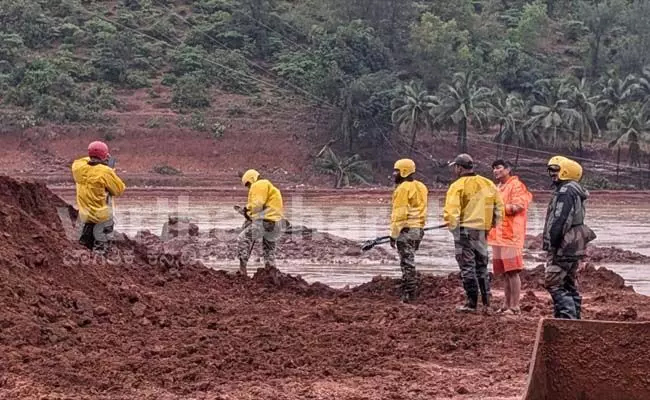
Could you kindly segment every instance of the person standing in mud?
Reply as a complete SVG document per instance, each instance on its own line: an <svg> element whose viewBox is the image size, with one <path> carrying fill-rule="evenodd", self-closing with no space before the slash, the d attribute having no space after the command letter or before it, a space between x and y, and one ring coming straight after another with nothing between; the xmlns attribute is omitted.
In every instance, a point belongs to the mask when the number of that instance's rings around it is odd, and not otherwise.
<svg viewBox="0 0 650 400"><path fill-rule="evenodd" d="M545 285L553 300L555 318L572 319L580 319L582 299L578 291L576 279L580 260L584 257L587 243L596 238L595 233L584 224L585 212L585 203L588 197L588 192L579 184L583 171L581 166L577 162L561 156L555 156L548 161L548 172L553 181L554 191L548 207L543 234L543 248L547 253L547 263L545 269Z"/></svg>
<svg viewBox="0 0 650 400"><path fill-rule="evenodd" d="M523 250L526 231L528 206L532 200L532 195L528 190L525 184L516 176L512 176L512 165L509 161L497 160L492 165L493 172L499 192L503 201L505 215L501 223L494 227L490 232L488 238L488 244L492 246L493 271L495 275L504 275L505 279L504 292L505 296L504 305L496 312L502 314L520 314L519 306L521 286L520 273L524 268L523 255Z"/></svg>
<svg viewBox="0 0 650 400"><path fill-rule="evenodd" d="M247 265L255 242L261 239L263 246L263 257L266 268L276 267L275 261L276 243L281 231L281 223L284 218L283 202L280 190L267 179L261 179L260 173L253 169L249 169L242 176L242 184L249 189L247 205L244 209L244 215L249 222L238 236L238 252L240 264L240 273L247 277Z"/></svg>
<svg viewBox="0 0 650 400"><path fill-rule="evenodd" d="M104 142L96 141L89 144L88 149L88 157L84 157L74 161L71 168L76 187L76 200L79 211L79 219L83 223L80 236L79 242L88 248L104 254L108 248L112 233L114 228L113 211L109 196L117 197L123 194L126 187L123 181L118 177L113 168L108 146Z"/></svg>
<svg viewBox="0 0 650 400"><path fill-rule="evenodd" d="M487 312L490 302L490 287L488 271L488 255L487 234L490 229L500 223L504 214L504 206L495 184L490 180L474 173L474 163L472 157L467 154L460 154L449 164L457 178L451 185L447 191L443 215L444 221L454 237L456 259L460 268L462 282L467 298L465 304L457 308L457 312L475 312L477 308L479 290L482 302Z"/></svg>
<svg viewBox="0 0 650 400"><path fill-rule="evenodd" d="M428 200L428 190L424 184L414 179L416 168L414 161L410 159L400 159L394 165L393 177L396 186L392 198L392 209L390 231L390 246L397 249L400 257L400 264L402 272L401 293L401 301L406 302L415 301L417 285L416 278L415 255L423 238L427 212Z"/></svg>

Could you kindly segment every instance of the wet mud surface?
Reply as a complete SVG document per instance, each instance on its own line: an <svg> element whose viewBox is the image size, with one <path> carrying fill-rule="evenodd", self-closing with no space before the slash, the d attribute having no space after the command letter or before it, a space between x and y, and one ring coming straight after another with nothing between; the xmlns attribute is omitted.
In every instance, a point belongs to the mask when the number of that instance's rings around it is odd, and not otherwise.
<svg viewBox="0 0 650 400"><path fill-rule="evenodd" d="M458 276L420 276L418 302L406 305L397 301L398 280L380 277L353 289L335 289L287 275L276 269L260 269L250 278L206 268L195 255L211 251L216 258L233 256L234 246L218 235L235 236L236 231L163 240L144 231L133 240L124 237L107 258L96 257L69 241L55 207L65 208L65 204L41 185L17 182L0 176L0 265L0 398L23 399L206 399L432 399L436 398L493 399L519 398L523 393L538 320L551 314L550 299L540 287L540 269L525 272L521 317L498 317L494 315L458 315L453 310L464 300ZM650 298L636 294L614 273L590 265L579 274L585 297L585 319L650 320ZM301 258L306 245L315 257L334 261L328 253L354 251L357 243L325 234L311 239L284 238L282 257ZM361 257L380 259L391 257L385 250L376 249ZM499 279L495 279L494 304L500 303Z"/></svg>

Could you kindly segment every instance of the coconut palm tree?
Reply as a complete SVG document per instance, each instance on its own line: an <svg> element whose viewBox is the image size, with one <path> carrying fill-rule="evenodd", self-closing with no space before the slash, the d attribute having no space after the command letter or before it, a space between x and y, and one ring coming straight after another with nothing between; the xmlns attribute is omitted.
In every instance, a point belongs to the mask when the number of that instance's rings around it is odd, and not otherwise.
<svg viewBox="0 0 650 400"><path fill-rule="evenodd" d="M411 155L414 151L415 141L418 133L421 129L431 126L432 118L430 111L440 103L435 96L430 95L428 91L418 82L411 81L410 83L401 87L395 99L393 99L391 106L393 110L392 115L392 123L401 130L406 130L411 134L410 147Z"/></svg>
<svg viewBox="0 0 650 400"><path fill-rule="evenodd" d="M493 139L498 145L497 158L501 157L501 151L504 145L515 145L518 149L522 146L535 146L537 139L532 132L523 128L528 108L523 100L519 95L511 93L507 95L498 91L490 104L490 119L499 125L499 132Z"/></svg>
<svg viewBox="0 0 650 400"><path fill-rule="evenodd" d="M558 144L560 140L559 134L565 134L569 133L576 120L581 118L579 111L571 107L570 101L564 97L568 92L567 81L556 79L543 79L536 81L533 93L533 104L530 110L531 117L525 122L525 129L536 130L541 133L546 142L554 146Z"/></svg>
<svg viewBox="0 0 650 400"><path fill-rule="evenodd" d="M596 112L600 127L606 127L608 122L619 107L628 102L631 101L640 88L639 82L635 76L630 74L621 80L615 73L610 73L608 78L601 82L601 90L596 99ZM650 82L648 88L650 94Z"/></svg>
<svg viewBox="0 0 650 400"><path fill-rule="evenodd" d="M493 93L491 89L479 85L479 81L472 72L458 72L453 75L452 84L443 84L440 96L441 104L432 110L432 114L434 117L434 124L442 123L440 124L450 123L456 125L458 130L457 143L459 152L463 153L467 152L467 127L468 121L480 127L489 119L488 114L490 107L489 100Z"/></svg>
<svg viewBox="0 0 650 400"><path fill-rule="evenodd" d="M580 156L583 152L583 140L591 140L594 136L599 134L600 130L596 118L596 106L594 102L594 97L590 97L590 88L585 78L577 82L569 82L564 87L565 92L561 94L568 99L570 103L569 107L578 113L577 118L570 121L572 129L577 133L579 143L578 147Z"/></svg>
<svg viewBox="0 0 650 400"><path fill-rule="evenodd" d="M324 146L317 156L315 162L316 169L322 173L335 176L335 181L334 186L336 189L355 183L369 184L372 178L372 173L370 165L367 161L361 159L357 153L349 157L341 158L337 156L328 144Z"/></svg>
<svg viewBox="0 0 650 400"><path fill-rule="evenodd" d="M632 103L621 108L612 119L608 127L616 136L609 142L609 147L616 149L619 155L618 158L620 163L620 150L624 147L628 147L630 159L629 162L631 165L640 166L640 156L642 150L647 151L650 143L650 121L647 110L640 103Z"/></svg>

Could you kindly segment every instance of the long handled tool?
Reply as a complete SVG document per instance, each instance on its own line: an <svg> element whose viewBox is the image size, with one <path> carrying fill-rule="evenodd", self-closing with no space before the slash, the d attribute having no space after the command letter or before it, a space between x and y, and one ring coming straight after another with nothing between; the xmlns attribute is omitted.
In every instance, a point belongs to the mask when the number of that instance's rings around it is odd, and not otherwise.
<svg viewBox="0 0 650 400"><path fill-rule="evenodd" d="M316 231L315 229L310 229L302 227L300 228L293 228L288 220L284 220L285 222L283 226L282 233L287 235L308 233L312 233ZM245 221L244 227L250 223L250 217L246 213L243 207L234 204L233 209L246 218L246 223Z"/></svg>
<svg viewBox="0 0 650 400"><path fill-rule="evenodd" d="M382 236L365 242L362 244L361 249L363 251L367 251L373 248L378 245L383 244L390 242L390 236ZM423 231L430 231L440 229L447 227L447 224L443 224L437 226L424 228Z"/></svg>
<svg viewBox="0 0 650 400"><path fill-rule="evenodd" d="M361 249L363 251L367 251L373 248L378 245L388 243L390 240L390 236L382 236L365 242L362 244ZM445 224L440 225L431 227L424 228L423 231L429 231L441 229L445 228L449 225ZM463 221L464 224L471 224L483 221L479 219L474 219L476 220Z"/></svg>

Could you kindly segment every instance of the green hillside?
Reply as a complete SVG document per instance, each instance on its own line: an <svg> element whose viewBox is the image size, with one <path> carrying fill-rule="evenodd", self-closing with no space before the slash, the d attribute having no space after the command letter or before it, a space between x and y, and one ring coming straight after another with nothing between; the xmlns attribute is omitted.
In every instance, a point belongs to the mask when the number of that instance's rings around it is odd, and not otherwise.
<svg viewBox="0 0 650 400"><path fill-rule="evenodd" d="M3 104L2 127L26 128L41 123L112 122L104 111L121 109L114 93L124 89L149 88L160 83L171 89L171 107L182 112L199 113L213 102L215 90L260 98L297 98L333 113L340 151L375 158L390 136L400 132L400 146L414 146L420 137L451 130L456 133L459 150L465 149L467 130L485 131L492 126L496 141L517 146L563 147L581 152L585 142L600 137L615 146L630 147L630 162L640 166L648 138L648 99L650 95L650 54L647 50L650 43L650 1L527 1L294 0L212 0L190 1L144 0L99 1L57 0L1 0L0 5L0 84Z"/></svg>

